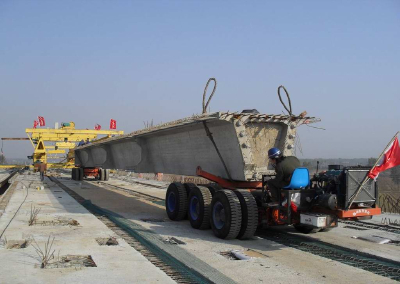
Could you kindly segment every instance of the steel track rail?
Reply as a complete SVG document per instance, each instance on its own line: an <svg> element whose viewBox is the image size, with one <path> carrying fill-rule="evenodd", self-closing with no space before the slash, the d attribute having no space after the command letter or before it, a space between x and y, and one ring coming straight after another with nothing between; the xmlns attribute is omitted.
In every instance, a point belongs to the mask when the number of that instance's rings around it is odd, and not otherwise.
<svg viewBox="0 0 400 284"><path fill-rule="evenodd" d="M367 229L374 229L392 233L399 234L400 234L400 228L393 227L389 225L379 224L374 224L360 221L356 221L340 220L339 222L347 225L354 226Z"/></svg>

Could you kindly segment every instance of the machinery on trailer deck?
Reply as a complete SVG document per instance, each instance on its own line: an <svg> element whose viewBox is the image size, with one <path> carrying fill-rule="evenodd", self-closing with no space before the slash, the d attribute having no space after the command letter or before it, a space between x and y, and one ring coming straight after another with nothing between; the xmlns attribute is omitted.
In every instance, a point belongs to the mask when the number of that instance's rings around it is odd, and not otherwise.
<svg viewBox="0 0 400 284"><path fill-rule="evenodd" d="M264 175L261 181L243 182L230 181L204 171L199 167L196 174L215 183L204 186L197 186L193 184L171 183L168 188L165 201L167 214L171 220L179 221L188 217L192 227L198 229L206 229L211 227L217 237L225 239L246 239L252 237L259 226L265 227L283 225L293 225L299 232L306 233L321 231L326 231L337 226L339 219L350 219L354 220L369 219L374 215L379 215L381 211L376 204L378 193L376 182L371 180L363 188L363 193L358 195L350 209L345 210L352 196L370 169L366 167L347 167L342 169L336 165L328 171L316 175L310 180L307 168L297 168L293 174L290 185L280 191L285 198L280 197L278 204L273 204L267 202L266 180L271 176Z"/></svg>
<svg viewBox="0 0 400 284"><path fill-rule="evenodd" d="M109 179L110 169L105 169L93 167L89 168L77 167L73 167L75 168L72 168L71 178L74 180L80 181L84 179L85 178L92 177L98 180L104 181L108 181Z"/></svg>

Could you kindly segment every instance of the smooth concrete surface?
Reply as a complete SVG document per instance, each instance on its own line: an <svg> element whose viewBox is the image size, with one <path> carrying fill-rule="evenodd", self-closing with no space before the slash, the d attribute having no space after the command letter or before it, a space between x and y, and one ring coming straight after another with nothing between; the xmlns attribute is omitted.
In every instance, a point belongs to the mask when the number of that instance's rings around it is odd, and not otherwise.
<svg viewBox="0 0 400 284"><path fill-rule="evenodd" d="M188 220L177 222L170 221L166 214L164 206L113 188L102 183L92 182L83 182L81 187L78 182L67 179L60 179L64 184L74 190L86 199L90 199L94 204L117 213L155 232L164 238L174 237L186 243L180 246L232 279L240 283L355 283L396 283L390 279L335 261L281 245L277 243L257 237L251 240L242 241L238 240L222 240L215 237L211 230L196 230L191 227ZM360 240L351 239L353 231L345 233L345 229L339 228L339 234L334 230L328 233L313 234L323 241L340 244L342 246L363 250L372 253L379 253L386 257L395 259L398 255L398 248L390 245L373 246ZM164 189L156 188L152 189L141 184L129 183L119 180L111 180L107 183L116 185L162 198L165 194L166 184ZM230 260L220 254L222 252L229 251L234 249L259 256L247 261ZM153 221L143 221L147 219L156 219ZM285 229L293 231L290 227Z"/></svg>
<svg viewBox="0 0 400 284"><path fill-rule="evenodd" d="M197 118L189 118L159 126L148 128L137 132L87 145L75 149L75 157L76 163L83 167L99 167L109 169L131 170L137 173L161 173L194 176L199 165L205 171L224 178L243 181L251 179L261 179L262 174L270 173L269 161L266 148L279 147L284 155L289 156L293 154L297 127L306 120L310 122L314 119L291 116L260 114L255 115L250 114L214 113L212 114L204 114Z"/></svg>
<svg viewBox="0 0 400 284"><path fill-rule="evenodd" d="M200 166L205 170L220 176L227 178L225 170L212 142L207 135L202 123L198 123L184 128L175 129L141 137L134 137L126 139L113 141L106 144L95 145L76 151L76 155L80 164L86 167L92 167L94 166L106 168L128 169L136 172L145 173L149 172L188 175L196 175L196 167ZM210 122L209 128L232 177L237 180L244 180L244 163L242 153L235 130L234 125L225 121L216 121Z"/></svg>
<svg viewBox="0 0 400 284"><path fill-rule="evenodd" d="M0 219L0 233L9 225L3 236L0 251L0 283L136 283L176 283L168 276L155 266L118 236L55 184L46 178L43 185L39 180L39 175L22 175L17 178L17 187L3 215ZM53 246L56 258L68 255L90 255L98 267L70 268L52 268L42 269L38 267L40 261L32 245L22 249L7 249L4 240L22 240L34 238L40 247L44 248L45 243L50 235L55 237ZM33 226L28 226L28 220L30 216L31 205L40 208L37 224ZM117 237L118 246L100 246L95 239L99 238ZM51 225L51 221L72 219L79 221L79 226L69 226ZM37 190L37 186L45 185L43 190Z"/></svg>

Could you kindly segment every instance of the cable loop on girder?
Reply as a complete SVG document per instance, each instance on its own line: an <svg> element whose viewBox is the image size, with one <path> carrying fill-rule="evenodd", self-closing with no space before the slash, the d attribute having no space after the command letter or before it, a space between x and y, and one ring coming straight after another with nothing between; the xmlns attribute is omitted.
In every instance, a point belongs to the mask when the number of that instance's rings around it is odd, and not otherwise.
<svg viewBox="0 0 400 284"><path fill-rule="evenodd" d="M211 100L216 90L217 84L217 82L215 78L210 78L207 83L204 90L203 96L202 113L207 113L207 107L208 107ZM207 103L205 103L206 95L207 91L210 81L214 81L214 87L212 92L210 96L207 101Z"/></svg>
<svg viewBox="0 0 400 284"><path fill-rule="evenodd" d="M292 115L292 109L291 100L288 92L284 86L282 85L278 87L278 96L281 103L289 114L291 117ZM285 92L288 99L289 107L289 109L283 101L281 97L280 90L282 88L283 88Z"/></svg>

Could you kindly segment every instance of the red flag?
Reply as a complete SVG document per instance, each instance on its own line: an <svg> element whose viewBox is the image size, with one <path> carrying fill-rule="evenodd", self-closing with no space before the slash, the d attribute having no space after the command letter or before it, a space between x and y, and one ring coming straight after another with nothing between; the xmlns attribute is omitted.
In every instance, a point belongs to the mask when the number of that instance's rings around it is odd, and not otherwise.
<svg viewBox="0 0 400 284"><path fill-rule="evenodd" d="M34 123L33 128L36 129L39 124L40 123L36 120L34 120Z"/></svg>
<svg viewBox="0 0 400 284"><path fill-rule="evenodd" d="M372 168L368 174L368 177L372 179L376 179L378 177L379 173L396 166L400 165L400 150L398 138L396 137L394 141L389 146L385 152L383 157L379 164L373 168Z"/></svg>
<svg viewBox="0 0 400 284"><path fill-rule="evenodd" d="M116 129L116 120L112 119L110 121L110 129Z"/></svg>
<svg viewBox="0 0 400 284"><path fill-rule="evenodd" d="M96 130L101 130L101 125L97 124L96 124L94 128Z"/></svg>
<svg viewBox="0 0 400 284"><path fill-rule="evenodd" d="M45 121L44 117L40 116L38 116L39 123L41 127L44 126L45 126Z"/></svg>

